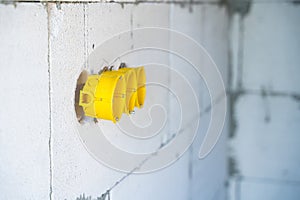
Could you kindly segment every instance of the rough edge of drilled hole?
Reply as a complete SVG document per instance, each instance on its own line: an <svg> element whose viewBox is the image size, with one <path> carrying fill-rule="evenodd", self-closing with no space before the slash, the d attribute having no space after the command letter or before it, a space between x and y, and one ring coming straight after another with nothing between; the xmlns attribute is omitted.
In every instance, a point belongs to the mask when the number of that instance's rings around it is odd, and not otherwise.
<svg viewBox="0 0 300 200"><path fill-rule="evenodd" d="M79 123L83 123L83 119L85 118L85 115L82 107L80 106L79 105L79 100L80 90L83 89L84 86L87 80L88 76L88 72L85 70L83 70L80 74L77 80L75 94L75 101L74 105L76 114L77 120Z"/></svg>

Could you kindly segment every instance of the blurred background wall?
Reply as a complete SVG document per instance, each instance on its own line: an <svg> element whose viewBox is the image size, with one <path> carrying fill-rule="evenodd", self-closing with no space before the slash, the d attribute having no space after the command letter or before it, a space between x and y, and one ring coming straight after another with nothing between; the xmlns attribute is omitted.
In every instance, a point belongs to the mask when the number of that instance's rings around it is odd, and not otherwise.
<svg viewBox="0 0 300 200"><path fill-rule="evenodd" d="M299 55L300 41L298 37L300 31L298 20L300 15L298 2L278 1L254 1L239 7L235 7L235 11L231 18L231 63L230 74L231 96L230 133L229 137L230 155L229 162L232 188L230 196L234 199L298 199L300 195L299 191L299 167L300 163L298 154L299 134L299 74Z"/></svg>
<svg viewBox="0 0 300 200"><path fill-rule="evenodd" d="M0 65L2 93L0 103L0 199L97 199L110 188L111 199L191 199L228 199L233 200L256 199L300 199L300 159L298 155L300 110L299 64L300 38L300 8L297 1L280 0L226 1L209 0L179 1L120 1L111 2L91 1L36 2L16 1L0 1ZM227 117L221 137L212 152L203 160L198 160L198 152L210 120L210 111L202 115L197 138L185 154L175 163L169 167L153 173L139 175L122 173L111 169L97 162L85 149L74 127L74 93L76 82L86 60L96 47L113 35L125 31L144 27L155 27L170 28L190 36L206 49L218 67L226 87L228 104ZM197 89L201 110L210 105L209 94L199 81L191 79L191 84ZM189 67L174 57L168 56L163 58L167 64L181 71ZM168 105L171 113L175 106L167 93L159 97ZM138 64L140 60L155 60L156 54L151 58L141 55L130 60L129 64ZM162 42L172 44L172 37ZM136 43L133 36L130 41L134 47ZM164 76L159 74L149 74L149 79L153 76ZM115 130L112 127L110 131L113 136ZM186 71L188 76L193 72ZM174 124L170 123L170 131ZM170 85L175 83L169 80Z"/></svg>

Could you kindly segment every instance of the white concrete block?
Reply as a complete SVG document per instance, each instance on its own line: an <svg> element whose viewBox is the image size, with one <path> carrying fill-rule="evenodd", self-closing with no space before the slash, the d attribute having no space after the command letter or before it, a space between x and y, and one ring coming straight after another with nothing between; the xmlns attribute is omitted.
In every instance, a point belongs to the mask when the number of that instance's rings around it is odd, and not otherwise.
<svg viewBox="0 0 300 200"><path fill-rule="evenodd" d="M229 19L228 14L225 6L213 5L215 6L206 5L204 11L205 15L203 21L203 38L202 42L204 47L208 52L216 64L219 70L225 85L227 87L228 79L228 45L229 31L228 33Z"/></svg>
<svg viewBox="0 0 300 200"><path fill-rule="evenodd" d="M131 26L131 13L133 5L129 4L123 5L116 3L108 4L104 4L98 3L100 4L90 4L86 5L86 17L88 30L87 31L87 35L89 46L88 44L89 49L89 53L91 53L93 49L92 47L94 43L94 48L95 48L113 36L125 31L129 31Z"/></svg>
<svg viewBox="0 0 300 200"><path fill-rule="evenodd" d="M148 200L157 199L162 200L166 199L179 200L186 199L189 195L189 191L188 189L189 185L187 165L188 161L188 154L183 155L176 163L166 168L153 173L138 175L134 175L129 177L124 183L119 185L119 186L112 194L112 199L143 199Z"/></svg>
<svg viewBox="0 0 300 200"><path fill-rule="evenodd" d="M47 12L43 5L27 3L28 4L19 4L15 7L12 5L0 5L0 72L2 76L0 80L2 87L0 115L1 126L0 131L0 178L1 182L0 187L0 199L49 199L50 189L50 169L49 146L50 125L49 112L49 87L47 53L48 53L47 26Z"/></svg>
<svg viewBox="0 0 300 200"><path fill-rule="evenodd" d="M236 112L234 114L237 125L236 135L231 146L234 152L234 156L236 159L238 170L242 176L279 179L280 180L292 180L300 181L299 165L300 161L298 155L300 138L298 133L300 116L299 107L299 102L292 98L288 97L264 97L247 95L240 97L235 107Z"/></svg>
<svg viewBox="0 0 300 200"><path fill-rule="evenodd" d="M169 5L161 4L141 4L137 5L125 4L123 6L119 4L96 4L92 6L88 5L88 14L87 16L88 20L87 25L89 26L88 33L89 52L93 52L92 45L95 49L106 41L113 37L128 33L129 37L128 42L131 46L132 50L142 44L143 41L140 36L139 38L135 37L135 33L134 29L146 27L163 27L165 28L169 26ZM148 59L149 49L145 54L144 51L132 52L133 55L122 55L126 57L126 63L132 66L136 66L142 63L156 62L155 58ZM120 46L125 46L116 41L111 50L111 55L117 51ZM163 60L164 64L168 62L168 57L164 56ZM103 62L98 65L107 65L108 63ZM121 58L115 63L117 66ZM157 53L157 62L160 55ZM168 44L167 38L164 42ZM147 38L147 35L143 36ZM154 51L149 53L155 53Z"/></svg>
<svg viewBox="0 0 300 200"><path fill-rule="evenodd" d="M171 28L184 34L185 34L193 40L194 40L202 47L206 50L208 54L216 64L218 69L221 73L224 84L226 85L228 81L227 78L228 61L228 57L227 53L228 47L227 39L228 35L227 31L228 21L226 11L224 7L203 5L193 6L193 10L192 12L187 8L183 8L178 5L174 5L176 6L172 6L171 15ZM210 103L210 99L209 95L202 78L198 76L195 76L195 72L187 72L189 76L189 81L191 81L192 85L199 89L200 93L199 99L201 99L200 103L202 108L207 107ZM189 68L183 61L180 68L176 67L181 70L184 74ZM176 60L171 61L175 64L181 61L174 56L171 58Z"/></svg>
<svg viewBox="0 0 300 200"><path fill-rule="evenodd" d="M275 181L271 180L267 181L252 180L248 181L246 180L241 183L240 190L240 199L250 200L254 199L275 200L287 199L291 200L295 200L299 199L300 193L300 183L280 181Z"/></svg>
<svg viewBox="0 0 300 200"><path fill-rule="evenodd" d="M197 111L197 105L193 104L192 101L194 99L198 101L200 109L205 109L203 108L210 104L210 100L203 77L199 74L197 70L200 66L193 66L190 62L192 60L185 60L186 58L184 54L187 52L177 52L181 55L171 54L170 57L170 66L180 74L183 77L179 80L177 76L171 74L170 80L171 84L171 87L175 89L179 97L185 97L182 99L180 99L180 103L185 103L182 101L186 98L188 103L181 105L188 108L187 112L191 113L192 117L197 114L194 112ZM203 26L204 6L193 6L193 12L190 11L188 7L182 7L179 5L172 5L170 12L170 29L173 31L177 31L181 34L190 39L190 44L194 44L194 41L198 42L199 46L197 50L201 49L203 36L204 32ZM171 101L171 107L170 111L172 116L176 116L180 115L177 110L178 105L176 101ZM176 36L171 35L170 42L171 49L175 46L180 42ZM186 88L182 88L182 86L186 81L190 84L191 92L187 92ZM174 121L172 126L177 127L178 122L175 117L173 120ZM190 53L193 57L197 57L193 51L196 51L192 49ZM192 63L198 65L203 63Z"/></svg>
<svg viewBox="0 0 300 200"><path fill-rule="evenodd" d="M147 81L161 80L168 85L168 73L161 73L157 66L149 63L158 63L168 65L169 57L167 54L153 50L144 50L137 52L133 51L143 45L145 40L152 33L147 33L144 35L138 35L132 30L136 28L149 27L169 27L169 6L162 4L152 4L124 5L123 9L119 4L102 7L104 5L98 5L89 10L89 19L91 19L88 26L92 29L89 33L89 40L99 44L108 36L101 36L105 30L111 27L112 30L106 35L113 34L117 34L123 31L132 31L132 35L129 37L133 52L130 55L121 57L120 60L125 62L130 66L146 65ZM187 196L187 184L182 184L187 182L187 164L186 159L182 159L170 167L155 173L131 176L123 183L115 189L112 193L113 198L122 199L126 198L131 199L181 199ZM166 93L152 93L148 90L146 102L149 104L156 102L161 102L164 106L168 105L168 97ZM126 149L131 149L135 144L124 140L118 142ZM151 41L155 44L159 41L168 47L169 43L168 38L157 38L161 40ZM114 48L119 48L120 44L116 43L116 46L110 50L114 52ZM155 144L160 144L161 140L159 137ZM136 112L144 112L146 108L141 109ZM108 18L100 22L96 19ZM139 143L142 144L148 142L140 140ZM138 150L145 149L145 145L139 148ZM104 14L100 14L99 10L103 10ZM111 13L106 13L109 7ZM158 117L152 120L158 120ZM170 192L176 190L176 193Z"/></svg>
<svg viewBox="0 0 300 200"><path fill-rule="evenodd" d="M61 21L58 33L51 41L51 67L53 99L53 136L54 166L53 170L54 176L54 198L61 199L73 199L84 193L88 196L97 197L120 178L123 174L110 169L95 161L92 157L85 149L79 139L74 126L74 91L77 78L84 64L84 57L93 52L91 47L94 43L94 48L113 35L123 31L130 30L131 12L132 6L125 5L123 9L119 4L106 4L80 5L62 4L61 10L57 10L54 4L51 7L51 22L56 27L57 21ZM173 191L182 188L181 182L186 177L185 173L178 173L180 170L185 171L187 163L183 160L173 168L151 174L135 176L131 176L112 191L112 196L118 199L122 199L127 196L132 199L145 198L145 193L149 193L148 198L152 199L151 193L155 190L168 191ZM181 199L186 196L187 188L177 193L167 192L160 195L156 198L162 199L164 198ZM88 46L88 53L85 52L84 46ZM149 21L147 18L147 23L156 23ZM114 134L114 129L109 130ZM108 52L115 49L107 49ZM63 20L56 20L57 17ZM174 176L175 172L179 175ZM164 179L160 180L163 175Z"/></svg>
<svg viewBox="0 0 300 200"><path fill-rule="evenodd" d="M52 114L53 157L53 199L75 199L84 193L87 195L98 196L117 180L122 174L116 172L97 162L88 152L81 141L77 132L76 125L77 121L74 106L74 102L76 83L78 77L84 67L87 54L85 37L87 37L85 30L86 24L84 13L87 13L87 9L81 4L61 4L61 10L58 10L55 4L50 4L49 9L50 17L50 31L52 35L50 43L51 86Z"/></svg>
<svg viewBox="0 0 300 200"><path fill-rule="evenodd" d="M300 7L292 4L253 4L250 13L246 18L244 24L245 28L244 43L243 78L244 88L259 89L264 88L281 91L294 92L298 92L300 91L298 74L300 73L298 52L300 47L300 40L298 36L300 33L299 19L300 15Z"/></svg>
<svg viewBox="0 0 300 200"><path fill-rule="evenodd" d="M204 199L226 199L226 188L225 183L227 179L227 162L226 158L227 148L226 143L228 131L227 130L227 122L226 122L218 142L209 155L204 160L195 159L193 164L194 174L192 185L193 198L197 200L200 195ZM214 5L203 5L202 31L203 31L201 40L200 40L203 46L207 51L216 65L220 73L226 88L228 80L228 15L224 6ZM206 134L207 127L210 120L210 114L208 113L201 118L200 125L199 138L194 145L194 157L199 154L200 145L203 141L202 137ZM206 97L200 100L206 101ZM199 180L203 180L203 182L199 184Z"/></svg>
<svg viewBox="0 0 300 200"><path fill-rule="evenodd" d="M227 75L227 41L226 37L227 33L227 16L224 8L217 6L197 5L192 7L192 11L187 7L182 7L179 5L173 5L171 8L171 24L170 28L187 35L204 47L217 64L222 74L225 82ZM226 179L226 161L225 157L226 149L226 145L225 141L227 135L225 130L214 150L203 160L199 160L198 158L200 146L202 142L208 127L210 119L210 113L209 112L200 117L200 121L198 135L191 148L186 154L189 154L189 199L224 199L226 194L224 183ZM170 56L171 67L172 66L185 76L195 90L200 104L201 112L210 104L210 98L207 89L203 80L193 71L193 67L176 56ZM190 112L192 113L196 108L190 104ZM184 89L180 92L189 98L189 96ZM171 78L172 84L176 86L177 80ZM177 41L171 38L171 44ZM191 49L191 54L194 52Z"/></svg>
<svg viewBox="0 0 300 200"><path fill-rule="evenodd" d="M152 4L139 4L132 7L132 15L133 19L132 24L133 28L154 27L160 27L165 28L169 27L170 15L170 5L166 4L154 3L150 3Z"/></svg>

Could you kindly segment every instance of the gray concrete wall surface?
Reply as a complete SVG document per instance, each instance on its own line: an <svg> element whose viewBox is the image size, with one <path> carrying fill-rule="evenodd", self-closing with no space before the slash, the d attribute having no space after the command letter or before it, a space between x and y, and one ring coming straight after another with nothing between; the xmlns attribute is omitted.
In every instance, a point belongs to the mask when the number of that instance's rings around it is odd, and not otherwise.
<svg viewBox="0 0 300 200"><path fill-rule="evenodd" d="M300 97L299 76L299 53L300 47L299 2L287 0L192 0L169 0L137 1L133 0L101 1L96 0L34 1L20 1L2 0L0 4L0 64L2 92L0 102L0 199L98 199L109 191L111 199L171 199L175 200L222 199L238 200L251 199L300 199L299 157L299 101ZM126 173L115 170L100 162L86 145L84 137L79 133L74 104L76 81L83 70L96 73L102 66L109 64L107 60L123 47L117 40L128 36L126 43L134 53L120 56L114 64L124 61L130 66L146 65L147 81L162 81L170 90L149 87L144 109L138 110L131 119L142 124L167 120L160 134L148 140L135 140L119 131L117 126L101 119L97 126L102 127L108 140L122 149L132 152L151 152L171 139L180 124L180 106L187 102L186 113L195 113L196 107L201 110L197 136L189 149L174 164L155 172L142 174ZM190 38L205 49L217 66L225 85L228 105L225 123L219 140L208 156L203 159L198 158L199 150L211 121L211 98L203 78L198 78L187 61L169 52L150 49L137 50L152 34L139 35L135 30L152 27L174 30ZM178 38L168 34L156 39L151 43L172 48L178 43ZM193 89L198 104L195 106L177 76L176 71L183 75ZM127 31L128 35L119 35L113 45L100 49L111 37ZM109 58L98 61L91 59L94 52L102 52ZM180 104L171 92L173 88L182 99ZM123 116L120 124L130 122L129 117ZM150 106L160 104L165 108L156 110ZM193 56L196 52L190 49L183 53ZM147 134L148 129L141 129L140 134ZM183 130L188 130L193 126L183 126ZM164 66L169 66L168 70L162 71Z"/></svg>
<svg viewBox="0 0 300 200"><path fill-rule="evenodd" d="M299 52L300 48L299 31L299 20L300 8L297 2L283 1L254 1L248 5L247 13L236 10L232 16L231 25L231 53L232 57L231 72L232 76L231 81L231 120L229 145L230 149L230 172L231 178L229 190L230 199L299 199L300 195L299 168L300 161L298 156L299 148L299 69Z"/></svg>
<svg viewBox="0 0 300 200"><path fill-rule="evenodd" d="M3 2L0 6L1 61L2 83L5 93L1 101L0 155L1 163L0 170L1 174L0 199L96 199L116 184L110 191L111 199L224 199L226 195L227 168L226 163L226 129L211 154L204 160L198 160L198 152L210 119L207 112L200 121L204 124L199 130L199 137L188 151L176 162L170 166L157 172L137 175L118 172L100 163L87 151L78 135L75 124L74 95L77 79L82 70L88 67L88 56L101 44L115 34L137 28L152 27L171 28L191 37L204 46L218 65L225 81L227 77L228 59L227 55L228 45L228 15L226 6L210 1L202 3L179 2L147 2L135 4L131 2L113 3L91 2L71 2L13 2L15 3ZM185 68L189 67L167 54L154 52L126 58L125 61L130 65L159 62L166 65L177 65ZM166 136L159 137L148 145L122 140L124 136L117 134L114 125L101 121L100 124L107 127L108 137L124 148L152 149L166 140ZM171 104L168 93L163 93L158 96L151 96L151 90L147 102L160 101L172 110L176 105ZM201 98L201 107L206 108L210 102L208 95L201 97L201 93L205 94L205 88L199 87L197 93ZM168 74L153 73L151 69L147 75L148 81L157 78L168 80ZM134 33L129 41L133 48L139 45ZM170 37L161 41L170 46L174 41ZM170 131L176 124L174 122L167 125ZM191 81L192 85L197 88L198 81ZM106 51L113 52L115 48L111 48ZM99 62L99 67L104 64Z"/></svg>

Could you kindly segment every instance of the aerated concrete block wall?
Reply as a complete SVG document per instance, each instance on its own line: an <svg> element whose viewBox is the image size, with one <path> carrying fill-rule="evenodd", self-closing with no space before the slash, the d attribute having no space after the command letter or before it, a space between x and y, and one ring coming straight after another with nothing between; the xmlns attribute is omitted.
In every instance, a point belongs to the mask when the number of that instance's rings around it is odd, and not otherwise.
<svg viewBox="0 0 300 200"><path fill-rule="evenodd" d="M240 200L251 199L299 199L300 195L299 124L300 119L299 110L300 89L299 84L299 53L300 49L299 2L286 0L238 0L150 1L74 1L69 0L60 2L52 1L0 1L0 65L2 93L0 100L0 199L98 199L111 187L110 195L112 200L131 199L213 200L220 199ZM74 96L77 78L83 69L88 66L87 59L96 48L111 37L122 32L146 27L169 28L187 35L192 38L204 47L217 65L226 87L228 105L226 122L219 141L211 153L203 160L198 159L199 149L210 121L210 111L202 114L197 137L193 144L178 161L168 167L153 173L141 174L127 174L114 170L99 162L86 150L75 126ZM158 57L165 64L184 71L187 75L193 77L186 64L173 56L154 53L149 55L142 53L125 61L134 66L142 62L156 62ZM210 105L209 95L198 79L189 78L191 85L195 88L199 101L200 108L204 110ZM147 98L150 102L158 100L169 106L166 111L170 114L176 114L177 107L167 93ZM124 148L134 148L136 144L130 143L115 133L115 127L111 126L107 133ZM148 73L149 80L156 77L167 80L169 85L176 85L170 74ZM133 34L129 41L133 49L138 43ZM168 37L163 43L172 46L176 41ZM177 123L173 120L166 128L172 130ZM117 47L106 49L112 53ZM163 142L165 138L159 138L157 142ZM105 61L98 66L105 65Z"/></svg>
<svg viewBox="0 0 300 200"><path fill-rule="evenodd" d="M118 172L100 163L87 151L79 137L75 125L74 96L77 78L87 64L86 59L98 46L112 36L121 32L146 27L170 28L188 35L204 46L218 65L224 80L227 80L228 64L228 13L225 5L215 1L195 2L184 1L172 2L151 1L138 3L132 2L78 2L74 1L64 2L4 2L0 6L0 64L2 89L0 115L0 199L97 199L110 188L111 199L179 199L225 199L227 175L226 141L227 133L225 128L220 140L209 156L203 160L198 159L199 148L209 122L209 113L201 119L200 137L186 153L173 165L153 173L137 175ZM128 61L134 63L140 61L155 62L155 54L146 56L141 55ZM164 64L176 64L176 59L166 55ZM148 99L161 99L168 105L169 97L162 95ZM209 106L209 99L202 97L201 104L204 108ZM129 42L135 45L134 34ZM162 74L150 74L148 78L152 76L165 76ZM112 53L118 46L106 50ZM172 38L162 42L173 43ZM114 138L114 128L109 131ZM201 87L197 93L201 97ZM99 62L99 68L105 64ZM197 89L197 82L193 82L194 85ZM122 144L126 147L126 141Z"/></svg>
<svg viewBox="0 0 300 200"><path fill-rule="evenodd" d="M231 104L229 140L230 147L229 170L231 178L229 190L230 198L236 200L259 199L300 199L300 178L299 169L300 165L299 148L300 136L299 132L300 128L300 108L299 100L300 94L299 79L300 69L299 65L300 61L299 53L300 49L300 41L299 37L300 31L299 21L300 17L300 7L298 1L267 1L253 0L232 9L231 26L231 53L232 57L230 71Z"/></svg>

